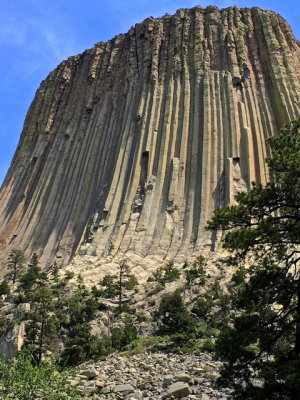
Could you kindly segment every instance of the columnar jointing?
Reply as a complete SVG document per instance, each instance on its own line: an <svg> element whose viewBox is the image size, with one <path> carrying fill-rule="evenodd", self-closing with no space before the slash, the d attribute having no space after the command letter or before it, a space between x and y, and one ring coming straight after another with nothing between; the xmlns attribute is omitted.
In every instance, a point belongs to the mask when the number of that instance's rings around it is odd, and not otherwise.
<svg viewBox="0 0 300 400"><path fill-rule="evenodd" d="M173 16L167 15L158 19L149 18L129 31L63 62L42 83L28 112L20 142L0 195L0 249L3 256L12 247L23 249L28 255L36 250L46 264L56 258L65 265L76 252L100 257L133 255L143 261L150 257L160 262L165 259L182 258L214 249L216 237L205 231L206 222L215 207L233 202L236 191L249 187L252 181L266 182L269 178L264 161L269 154L266 138L279 132L280 125L299 116L300 92L299 72L300 48L288 25L279 15L256 8L250 9L229 8L220 11L215 7L182 9Z"/></svg>

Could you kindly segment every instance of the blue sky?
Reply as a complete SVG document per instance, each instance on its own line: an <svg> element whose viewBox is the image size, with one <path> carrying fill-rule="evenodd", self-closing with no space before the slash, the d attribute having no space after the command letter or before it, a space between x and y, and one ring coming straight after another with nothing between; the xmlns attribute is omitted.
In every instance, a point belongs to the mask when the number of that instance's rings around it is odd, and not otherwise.
<svg viewBox="0 0 300 400"><path fill-rule="evenodd" d="M253 0L212 0L208 1L176 0L50 0L0 0L0 83L1 87L0 102L0 186L5 176L17 145L27 111L40 83L63 59L82 52L100 41L105 41L120 33L124 33L133 25L149 16L158 17L166 13L172 14L179 8L187 8L199 5L203 7L212 4L222 8L234 5L241 7L250 7L255 6L275 11L283 16L290 24L297 39L300 40L300 0Z"/></svg>

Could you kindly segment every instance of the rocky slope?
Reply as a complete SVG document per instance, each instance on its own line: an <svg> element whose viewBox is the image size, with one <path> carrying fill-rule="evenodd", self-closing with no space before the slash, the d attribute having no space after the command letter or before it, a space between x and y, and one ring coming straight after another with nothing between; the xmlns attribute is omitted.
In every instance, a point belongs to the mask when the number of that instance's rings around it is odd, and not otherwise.
<svg viewBox="0 0 300 400"><path fill-rule="evenodd" d="M200 355L187 355L156 353L143 353L137 355L122 357L111 356L105 361L82 367L78 374L69 382L72 386L76 386L78 392L86 397L96 399L104 399L151 400L180 398L184 399L207 400L226 400L231 398L231 392L228 388L218 389L214 388L214 383L218 375L218 369L221 363L212 360L210 354L204 353Z"/></svg>
<svg viewBox="0 0 300 400"><path fill-rule="evenodd" d="M166 15L157 19L149 18L106 43L100 42L92 49L62 62L41 84L27 115L19 145L0 193L0 252L3 259L11 248L19 248L29 255L34 251L42 256L41 261L45 266L55 259L64 266L77 254L75 264L84 265L124 258L144 270L167 259L181 260L196 254L214 251L218 238L203 229L215 206L224 206L232 201L236 190L248 187L253 180L264 183L269 177L263 159L270 153L265 139L278 133L281 124L299 116L300 92L299 62L300 48L287 22L274 13L255 8L249 9L228 8L220 10L215 7L202 8L198 6L192 9L179 9L174 16Z"/></svg>

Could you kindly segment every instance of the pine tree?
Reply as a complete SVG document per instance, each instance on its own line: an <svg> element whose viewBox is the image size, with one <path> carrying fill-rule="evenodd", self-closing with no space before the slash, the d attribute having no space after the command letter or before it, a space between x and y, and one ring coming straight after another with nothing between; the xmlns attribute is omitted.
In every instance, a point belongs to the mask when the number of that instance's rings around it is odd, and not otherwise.
<svg viewBox="0 0 300 400"><path fill-rule="evenodd" d="M16 280L20 274L23 268L26 261L24 254L21 250L17 249L12 249L9 253L8 257L8 261L7 263L8 267L11 271L10 275L11 275L13 287L14 287Z"/></svg>
<svg viewBox="0 0 300 400"><path fill-rule="evenodd" d="M158 313L160 317L161 323L159 326L158 331L159 334L165 334L170 335L179 333L183 333L188 334L195 331L196 327L196 322L194 318L190 314L187 308L184 303L180 290L176 289L174 292L168 293L163 296L159 306Z"/></svg>
<svg viewBox="0 0 300 400"><path fill-rule="evenodd" d="M265 186L253 183L251 190L236 195L236 205L215 210L213 218L207 225L210 230L225 230L224 246L231 254L226 261L228 265L238 266L239 273L235 274L235 287L232 291L233 296L232 305L236 310L231 322L222 331L217 344L217 350L227 361L221 375L221 383L234 388L234 399L283 399L300 400L300 280L299 269L300 251L299 247L300 241L300 121L295 121L283 128L280 135L269 139L273 157L266 160L274 180Z"/></svg>
<svg viewBox="0 0 300 400"><path fill-rule="evenodd" d="M39 264L38 256L35 252L31 257L28 264L28 267L25 273L20 276L19 280L23 289L26 292L30 291L35 284L36 284L39 279L43 279L44 275L41 271Z"/></svg>
<svg viewBox="0 0 300 400"><path fill-rule="evenodd" d="M58 328L59 326L59 321L55 313L55 303L52 290L50 287L44 286L39 286L31 293L31 311L25 314L27 320L26 327L26 336L24 346L31 354L33 359L37 366L41 365L42 358L45 353L50 347L52 341L57 339Z"/></svg>
<svg viewBox="0 0 300 400"><path fill-rule="evenodd" d="M121 310L123 302L123 296L124 290L133 290L138 283L137 279L135 275L131 273L129 266L122 262L119 266L118 274L109 275L105 275L101 281L100 280L100 285L104 287L103 295L108 298L113 298L118 296L118 309Z"/></svg>

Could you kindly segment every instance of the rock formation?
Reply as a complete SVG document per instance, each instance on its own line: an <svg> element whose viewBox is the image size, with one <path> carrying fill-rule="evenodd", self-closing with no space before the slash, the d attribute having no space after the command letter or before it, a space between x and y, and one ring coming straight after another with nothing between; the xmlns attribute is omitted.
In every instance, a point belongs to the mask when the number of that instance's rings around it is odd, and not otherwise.
<svg viewBox="0 0 300 400"><path fill-rule="evenodd" d="M166 15L157 19L149 18L109 41L96 44L94 48L62 62L42 83L28 112L18 147L0 193L0 251L3 258L11 247L22 249L29 255L34 251L39 254L44 265L56 259L62 265L66 265L74 255L101 260L105 258L126 257L147 267L149 261L159 263L166 259L181 259L215 249L217 235L205 231L205 225L215 206L224 206L232 202L236 191L248 187L252 181L266 182L269 178L264 161L270 152L265 139L278 133L282 124L300 116L300 47L287 22L275 13L255 8L249 9L229 8L221 10L215 7L202 8L198 6L192 9L179 9L174 16Z"/></svg>

